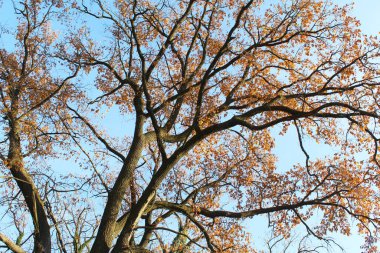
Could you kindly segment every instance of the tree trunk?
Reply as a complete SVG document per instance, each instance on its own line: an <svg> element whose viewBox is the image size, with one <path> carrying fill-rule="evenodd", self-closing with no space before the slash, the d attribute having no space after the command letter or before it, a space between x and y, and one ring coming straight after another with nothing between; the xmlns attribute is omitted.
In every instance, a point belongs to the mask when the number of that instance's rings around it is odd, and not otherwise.
<svg viewBox="0 0 380 253"><path fill-rule="evenodd" d="M38 253L51 253L51 241L50 228L47 216L44 209L44 204L30 174L25 170L21 147L21 142L19 132L20 127L17 118L17 108L18 110L17 101L12 104L12 110L8 117L10 127L9 136L9 147L7 164L24 198L32 218L34 226L34 248L33 252Z"/></svg>

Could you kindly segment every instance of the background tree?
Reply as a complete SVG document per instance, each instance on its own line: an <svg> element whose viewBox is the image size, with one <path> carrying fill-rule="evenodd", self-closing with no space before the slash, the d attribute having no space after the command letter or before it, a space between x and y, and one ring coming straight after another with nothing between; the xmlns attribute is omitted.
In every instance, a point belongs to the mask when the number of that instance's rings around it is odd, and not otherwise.
<svg viewBox="0 0 380 253"><path fill-rule="evenodd" d="M53 123L42 122L52 129L42 136L48 140L70 144L67 153L76 157L76 166L84 169L76 176L68 174L63 189L58 190L48 183L43 187L32 186L33 198L25 194L18 176L14 176L34 221L34 250L40 253L39 244L49 253L51 233L56 242L52 245L62 252L136 252L140 251L179 252L209 251L214 252L252 252L249 236L241 223L244 219L267 214L275 236L289 237L292 230L301 223L314 238L325 240L329 232L351 233L350 217L354 219L360 233L366 235L368 251L372 250L379 223L379 165L377 160L379 127L378 79L380 74L378 66L379 48L377 38L363 35L358 28L358 21L348 15L349 7L334 6L330 1L300 0L271 2L261 1L114 1L95 0L74 2L62 9L76 22L69 22L65 43L55 44L56 54L41 53L47 60L64 61L77 74L79 68L84 70L76 84L65 90L67 81L51 82L42 102L29 95L19 100L7 76L1 84L8 87L10 110L6 117L9 150L16 146L17 154L10 152L4 163L12 171L26 171L19 161L27 148L22 146L40 135L14 124L25 114L40 107L42 113L35 117L42 120L46 114ZM290 168L279 168L274 148L276 131L285 134L289 128L295 129L299 147L305 155L305 162ZM330 145L334 152L330 157L318 158L309 153L305 138ZM55 149L48 149L50 141L38 141L39 157L49 156ZM129 119L123 131L116 133L108 130L124 118ZM22 4L28 10L45 3L32 1ZM24 101L23 112L11 109L18 100ZM1 240L14 251L21 250L19 244ZM36 198L41 219L34 217ZM46 226L46 237L40 237L41 226ZM82 19L88 23L78 29L78 21ZM310 220L318 220L316 228L309 225ZM109 109L112 116L99 119ZM25 94L36 94L32 88L27 88ZM44 68L50 76L55 68ZM361 158L357 153L368 154L368 159ZM46 182L57 183L57 179L47 178ZM15 70L22 60L14 60ZM22 132L23 140L12 132ZM98 30L105 26L104 37ZM39 199L45 191L46 200ZM31 67L33 75L40 73ZM49 232L49 222L55 232ZM15 55L26 56L22 51ZM28 19L21 10L21 17ZM91 204L83 204L85 198Z"/></svg>
<svg viewBox="0 0 380 253"><path fill-rule="evenodd" d="M32 217L32 234L27 239L34 238L33 252L52 252L50 221L47 195L55 189L53 177L49 177L43 165L39 163L40 159L53 158L56 154L52 144L61 142L67 134L60 123L56 112L61 111L64 106L62 102L70 97L70 90L67 83L77 74L77 70L63 78L53 72L59 68L49 55L57 35L52 29L50 20L53 13L61 4L57 1L25 1L14 5L14 9L18 23L17 30L7 33L5 28L2 35L15 37L8 42L14 42L15 47L0 49L0 92L1 130L2 136L0 157L2 164L2 205L6 207L2 220L7 220L3 217L10 214L19 235L17 242L13 242L4 234L0 234L0 240L10 249L15 252L25 252L20 246L24 242L25 211ZM3 233L9 229L2 228Z"/></svg>

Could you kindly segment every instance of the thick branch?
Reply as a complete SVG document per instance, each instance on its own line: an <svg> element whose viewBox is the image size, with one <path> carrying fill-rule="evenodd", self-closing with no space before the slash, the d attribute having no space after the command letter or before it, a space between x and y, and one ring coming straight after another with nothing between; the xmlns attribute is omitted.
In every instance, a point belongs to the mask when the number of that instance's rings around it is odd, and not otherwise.
<svg viewBox="0 0 380 253"><path fill-rule="evenodd" d="M0 234L0 241L2 241L9 249L15 253L26 253L20 246L16 244L9 238L5 235L1 233Z"/></svg>

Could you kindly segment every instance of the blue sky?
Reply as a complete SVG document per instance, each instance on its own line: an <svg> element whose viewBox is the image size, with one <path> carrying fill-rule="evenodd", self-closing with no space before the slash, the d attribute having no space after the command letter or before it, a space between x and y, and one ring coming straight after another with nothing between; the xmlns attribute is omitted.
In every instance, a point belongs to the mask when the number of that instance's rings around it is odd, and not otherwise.
<svg viewBox="0 0 380 253"><path fill-rule="evenodd" d="M335 3L339 5L354 3L351 15L360 20L361 24L361 28L364 33L368 35L380 35L380 0L358 0L354 1L346 0L334 0ZM291 128L285 136L276 137L276 143L275 152L278 156L279 159L278 164L279 169L286 169L297 163L303 163L305 158L299 147L295 130ZM270 234L267 228L267 218L263 216L255 218L253 221L247 221L246 226L248 231L254 235L254 242L255 246L262 247L265 240L267 240ZM346 253L357 253L362 252L360 247L363 243L363 238L356 233L356 228L353 228L351 236L332 235L338 244L343 247ZM325 145L318 145L311 141L307 141L305 144L310 155L322 157L332 152L332 148ZM299 227L296 233L302 234L304 232L302 227ZM336 247L329 252L341 252ZM291 252L296 249L290 248L287 252ZM309 224L315 225L310 219ZM281 253L281 244L278 249Z"/></svg>
<svg viewBox="0 0 380 253"><path fill-rule="evenodd" d="M361 27L364 32L368 34L377 35L379 35L380 29L380 1L378 0L355 0L354 3L353 16L356 16L361 22ZM335 2L339 4L343 4L352 2L353 1L343 0L335 0Z"/></svg>
<svg viewBox="0 0 380 253"><path fill-rule="evenodd" d="M340 5L346 4L354 2L354 5L352 15L358 18L361 22L361 27L364 33L371 35L379 35L380 27L380 0L358 0L354 1L348 0L335 0L334 2ZM285 167L290 165L296 161L299 162L305 161L302 153L296 145L293 150L289 146L295 142L294 133L290 132L286 137L278 138L278 142L276 145L276 152L279 154L280 160L279 166ZM354 235L350 237L346 237L338 236L338 241L345 249L347 253L355 253L360 252L360 245L362 244L362 240L358 236ZM254 235L258 236L255 241L259 241L266 238L268 234L262 234L266 229L266 221L264 216L264 219L258 219L256 223L251 223L247 226L248 230L255 230ZM4 0L4 8L0 10L1 19L0 24L6 24L6 26L11 27L15 21L11 11L5 14L4 11L9 9L11 1L9 0ZM323 156L321 145L315 145L311 143L309 147L310 153L315 152ZM0 36L0 48L11 46L8 39ZM113 126L122 127L129 123L125 122L122 124L113 124ZM123 129L109 129L118 132ZM292 142L288 143L291 138ZM127 121L130 119L124 119ZM282 160L281 157L285 157ZM63 164L62 167L66 167Z"/></svg>

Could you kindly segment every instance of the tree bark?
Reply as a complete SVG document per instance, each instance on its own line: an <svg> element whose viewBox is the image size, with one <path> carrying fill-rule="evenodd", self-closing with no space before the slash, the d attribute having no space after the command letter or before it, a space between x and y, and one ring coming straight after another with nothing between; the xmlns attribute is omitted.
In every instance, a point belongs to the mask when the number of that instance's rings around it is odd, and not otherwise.
<svg viewBox="0 0 380 253"><path fill-rule="evenodd" d="M45 213L43 201L42 201L38 192L33 182L31 176L27 172L23 166L19 164L15 165L16 160L12 159L10 165L11 172L16 181L18 186L23 194L25 201L27 205L33 221L34 227L34 248L33 252L38 253L51 253L51 244L50 227L48 223L47 217Z"/></svg>
<svg viewBox="0 0 380 253"><path fill-rule="evenodd" d="M33 252L38 253L51 253L51 241L50 228L47 216L44 209L44 204L36 187L31 176L25 168L22 153L20 134L20 127L17 116L18 114L18 95L16 90L12 95L12 101L11 110L8 114L8 120L10 129L9 132L9 147L7 165L19 188L25 200L34 224L34 248Z"/></svg>
<svg viewBox="0 0 380 253"><path fill-rule="evenodd" d="M0 233L0 241L2 241L8 248L9 249L15 253L26 253L20 246L15 243L10 239L6 236L4 234Z"/></svg>
<svg viewBox="0 0 380 253"><path fill-rule="evenodd" d="M90 252L93 253L102 253L109 252L114 239L117 235L115 229L116 224L123 199L127 190L130 185L132 174L136 167L141 156L144 146L144 140L143 129L145 118L141 111L137 109L137 113L134 136L130 150L115 183L114 187L109 194L107 202L103 213L101 222L99 226L98 232ZM142 100L138 98L134 100L136 108L142 108Z"/></svg>

